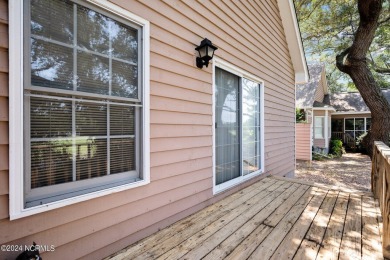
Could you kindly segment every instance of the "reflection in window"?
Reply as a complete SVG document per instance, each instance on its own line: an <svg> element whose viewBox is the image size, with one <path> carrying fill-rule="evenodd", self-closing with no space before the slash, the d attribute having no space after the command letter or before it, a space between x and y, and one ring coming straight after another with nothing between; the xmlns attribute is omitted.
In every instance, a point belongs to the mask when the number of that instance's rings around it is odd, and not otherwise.
<svg viewBox="0 0 390 260"><path fill-rule="evenodd" d="M102 11L91 9L67 0L26 0L25 16L32 18L28 26L29 35L25 43L31 47L26 49L26 56L30 57L29 69L26 70L24 91L26 108L25 119L25 129L26 147L25 162L26 168L25 191L35 195L26 198L26 208L66 197L66 193L77 192L77 194L87 193L82 189L97 189L101 186L114 184L124 179L134 181L141 179L142 175L137 161L140 157L140 126L142 110L140 78L141 48L139 47L142 31L140 26L108 16ZM45 187L55 185L59 190L48 191ZM90 180L88 186L79 186L86 180ZM45 191L46 197L42 196L41 190ZM74 183L74 186L63 186Z"/></svg>
<svg viewBox="0 0 390 260"><path fill-rule="evenodd" d="M331 126L332 132L343 132L343 120L341 119L335 119L331 121Z"/></svg>
<svg viewBox="0 0 390 260"><path fill-rule="evenodd" d="M31 0L31 84L34 86L85 92L103 95L111 95L121 97L138 99L139 58L138 53L139 28L134 28L113 19L88 8L75 4L70 1L50 0Z"/></svg>
<svg viewBox="0 0 390 260"><path fill-rule="evenodd" d="M324 137L324 117L322 116L315 116L314 127L314 134L316 139L323 139Z"/></svg>
<svg viewBox="0 0 390 260"><path fill-rule="evenodd" d="M247 175L260 169L260 101L260 92L259 83L254 82L244 78L242 80L242 113L242 126L243 138L242 142L243 150L243 175Z"/></svg>
<svg viewBox="0 0 390 260"><path fill-rule="evenodd" d="M350 136L351 137L356 139L358 138L369 130L371 126L371 118L346 118L345 121L345 134Z"/></svg>
<svg viewBox="0 0 390 260"><path fill-rule="evenodd" d="M259 83L243 78L219 68L215 68L215 82L216 86L215 93L215 113L216 163L215 167L216 171L216 185L218 185L249 174L254 172L258 172L261 168L261 142L260 103L260 89L261 85Z"/></svg>

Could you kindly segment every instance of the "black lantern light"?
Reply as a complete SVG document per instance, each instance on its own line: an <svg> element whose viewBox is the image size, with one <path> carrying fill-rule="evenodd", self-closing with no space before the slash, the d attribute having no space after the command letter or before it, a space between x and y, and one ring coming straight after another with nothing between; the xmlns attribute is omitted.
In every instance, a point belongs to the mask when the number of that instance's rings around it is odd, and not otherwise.
<svg viewBox="0 0 390 260"><path fill-rule="evenodd" d="M207 68L208 67L209 61L213 58L214 52L214 51L218 49L216 46L212 45L212 42L206 38L200 42L202 43L197 47L194 49L199 52L199 57L196 58L196 66L199 68L203 68L204 64Z"/></svg>

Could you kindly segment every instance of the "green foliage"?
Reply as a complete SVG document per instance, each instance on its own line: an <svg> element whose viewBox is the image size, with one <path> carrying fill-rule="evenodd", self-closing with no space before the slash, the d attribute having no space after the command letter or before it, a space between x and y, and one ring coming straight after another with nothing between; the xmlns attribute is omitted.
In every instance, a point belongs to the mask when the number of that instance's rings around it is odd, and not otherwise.
<svg viewBox="0 0 390 260"><path fill-rule="evenodd" d="M340 72L336 67L335 57L353 43L354 36L359 24L359 16L357 6L357 0L340 0L336 1L322 0L294 0L305 50L306 58L309 63L318 62L322 62L326 64L327 78L330 92L352 91L357 89L348 75ZM390 1L384 1L383 6L383 10L379 19L380 23L373 41L367 54L367 59L378 86L382 88L390 88L390 73L378 73L373 69L380 68L390 69L390 20L385 20L390 17Z"/></svg>
<svg viewBox="0 0 390 260"><path fill-rule="evenodd" d="M335 157L342 157L342 156L345 152L342 141L338 139L332 139L330 142L330 146L329 153L333 155Z"/></svg>
<svg viewBox="0 0 390 260"><path fill-rule="evenodd" d="M299 122L304 122L306 121L306 117L305 112L303 109L296 108L296 120L297 124Z"/></svg>
<svg viewBox="0 0 390 260"><path fill-rule="evenodd" d="M358 137L357 136L356 143L358 151L363 152L361 153L367 154L367 150L364 144L363 140L364 138L367 134L367 133L368 132L364 133Z"/></svg>
<svg viewBox="0 0 390 260"><path fill-rule="evenodd" d="M312 159L314 160L321 161L331 159L335 158L332 156L334 155L328 154L326 154L314 152L312 154Z"/></svg>

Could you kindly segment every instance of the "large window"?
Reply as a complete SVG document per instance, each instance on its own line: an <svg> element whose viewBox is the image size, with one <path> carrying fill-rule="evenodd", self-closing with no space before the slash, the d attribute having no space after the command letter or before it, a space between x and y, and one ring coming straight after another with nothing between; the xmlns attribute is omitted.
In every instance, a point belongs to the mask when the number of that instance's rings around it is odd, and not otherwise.
<svg viewBox="0 0 390 260"><path fill-rule="evenodd" d="M145 129L148 119L145 104L148 93L145 74L147 65L145 59L147 22L129 14L130 18L114 15L102 8L90 5L82 1L44 0L23 1L24 26L23 105L23 119L24 189L23 208L29 208L73 197L142 181L148 180L144 144L149 132ZM108 3L104 5L116 10L114 5Z"/></svg>
<svg viewBox="0 0 390 260"><path fill-rule="evenodd" d="M263 148L262 137L263 133L261 119L262 121L262 90L263 86L261 82L247 78L243 75L238 75L217 67L215 69L215 185L221 189L235 184L252 175L260 173L263 168L262 161L262 152Z"/></svg>
<svg viewBox="0 0 390 260"><path fill-rule="evenodd" d="M346 118L345 121L345 134L346 134L356 139L363 134L369 130L371 126L371 118Z"/></svg>
<svg viewBox="0 0 390 260"><path fill-rule="evenodd" d="M314 133L315 139L324 139L324 116L315 116L314 119Z"/></svg>

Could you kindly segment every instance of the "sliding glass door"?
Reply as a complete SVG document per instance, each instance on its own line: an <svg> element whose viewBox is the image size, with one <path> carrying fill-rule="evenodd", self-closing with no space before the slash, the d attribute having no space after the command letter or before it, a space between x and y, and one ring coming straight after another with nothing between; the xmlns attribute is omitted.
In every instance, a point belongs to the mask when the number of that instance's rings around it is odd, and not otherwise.
<svg viewBox="0 0 390 260"><path fill-rule="evenodd" d="M217 67L215 69L215 185L219 185L227 183L236 183L243 179L243 177L254 173L258 173L262 167L261 162L261 135L263 134L261 128L261 84Z"/></svg>

